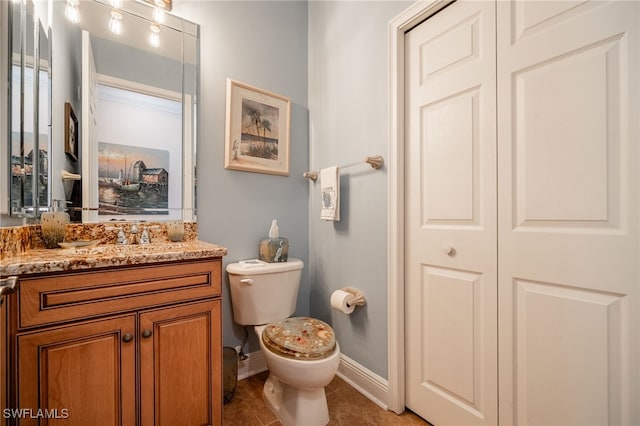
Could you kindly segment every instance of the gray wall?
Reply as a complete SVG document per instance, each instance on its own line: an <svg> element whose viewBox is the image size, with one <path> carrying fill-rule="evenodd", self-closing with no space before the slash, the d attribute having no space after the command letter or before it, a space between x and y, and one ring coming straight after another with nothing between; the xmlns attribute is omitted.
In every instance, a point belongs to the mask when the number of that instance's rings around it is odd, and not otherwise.
<svg viewBox="0 0 640 426"><path fill-rule="evenodd" d="M182 62L122 43L119 43L92 35L91 40L96 66L98 73L173 91L179 93L183 92L183 66Z"/></svg>
<svg viewBox="0 0 640 426"><path fill-rule="evenodd" d="M200 2L175 2L175 14L201 24L201 135L198 153L198 220L201 239L221 244L229 248L225 263L256 256L258 240L265 237L271 217L279 219L281 234L290 238L290 255L306 261L296 314L309 314L332 323L344 354L382 377L387 377L386 207L387 169L375 171L365 164L342 171L341 221L334 223L320 221L320 186L300 178L302 171L363 159L367 155L388 154L388 55L387 26L390 20L412 3L401 1L373 2L318 1ZM293 104L292 129L291 176L286 178L225 170L222 166L224 151L225 81L228 77L290 96ZM366 293L368 304L348 317L329 308L332 291L346 286L358 287ZM224 345L236 346L242 337L241 329L233 325L226 275L224 289ZM250 350L257 350L257 343L252 335Z"/></svg>
<svg viewBox="0 0 640 426"><path fill-rule="evenodd" d="M350 2L342 1L183 1L175 2L174 13L201 25L200 137L198 148L198 218L200 239L226 246L230 251L223 264L257 256L258 241L266 236L272 217L279 220L281 234L290 239L290 256L300 258L305 262L297 314L309 314L324 319L333 325L344 354L383 377L387 377L386 210L387 196L387 170L373 171L367 164L342 171L342 221L334 223L320 221L320 186L300 178L303 171L362 159L365 155L388 154L388 54L387 23L412 3L401 1ZM284 177L224 170L224 148L226 81L228 77L288 96L292 99L291 176ZM348 317L330 309L329 298L334 290L346 286L362 288L367 297L367 306ZM225 346L238 346L243 330L233 324L227 277L224 273L223 338ZM251 336L249 351L257 349L257 341Z"/></svg>
<svg viewBox="0 0 640 426"><path fill-rule="evenodd" d="M309 5L309 73L310 167L314 169L356 161L370 155L381 154L386 157L388 150L388 22L412 3L399 1L377 2L311 1ZM321 202L319 184L312 185L310 193L309 222L311 299L310 314L332 324L344 354L382 377L387 377L387 283L386 275L387 189L387 168L376 171L366 164L342 170L341 175L341 222L323 222L319 219ZM332 291L346 286L357 287L365 293L368 304L348 316L331 309L329 299Z"/></svg>
<svg viewBox="0 0 640 426"><path fill-rule="evenodd" d="M197 161L198 166L197 213L200 239L225 246L230 251L223 264L258 256L259 239L266 238L272 218L278 219L280 235L289 238L289 256L302 259L308 265L308 185L302 174L308 166L307 35L307 3L294 1L273 2L269 1L182 1L174 3L174 12L179 16L200 24L201 34L201 80L199 110L200 138L198 142ZM292 104L291 127L290 176L286 177L229 170L224 169L224 152L226 85L227 77L290 97ZM223 286L223 341L225 346L237 346L241 340L243 329L233 324L227 276L225 272ZM304 268L296 314L304 315L309 313L309 268ZM251 329L250 352L259 348Z"/></svg>

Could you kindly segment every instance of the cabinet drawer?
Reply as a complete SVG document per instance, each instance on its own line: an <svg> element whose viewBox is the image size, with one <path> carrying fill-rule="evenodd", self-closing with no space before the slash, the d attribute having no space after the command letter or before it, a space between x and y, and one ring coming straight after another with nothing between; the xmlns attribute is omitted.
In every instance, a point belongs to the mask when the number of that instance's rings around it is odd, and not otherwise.
<svg viewBox="0 0 640 426"><path fill-rule="evenodd" d="M19 329L54 323L87 318L189 300L221 295L221 259L206 259L208 260L165 264L155 264L116 269L84 272L79 271L40 277L22 277L18 293L18 307Z"/></svg>

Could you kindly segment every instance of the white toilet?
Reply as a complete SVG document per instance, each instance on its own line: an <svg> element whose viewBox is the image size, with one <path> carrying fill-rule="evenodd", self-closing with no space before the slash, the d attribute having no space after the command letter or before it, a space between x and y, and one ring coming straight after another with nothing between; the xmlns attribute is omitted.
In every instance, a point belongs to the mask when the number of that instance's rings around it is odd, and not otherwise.
<svg viewBox="0 0 640 426"><path fill-rule="evenodd" d="M264 386L263 395L266 402L284 426L323 426L330 422L324 387L330 383L338 369L340 352L333 329L327 324L317 319L306 317L288 318L294 313L303 264L301 260L289 258L288 262L268 263L252 260L229 264L226 269L229 275L234 321L241 325L254 325L270 374Z"/></svg>

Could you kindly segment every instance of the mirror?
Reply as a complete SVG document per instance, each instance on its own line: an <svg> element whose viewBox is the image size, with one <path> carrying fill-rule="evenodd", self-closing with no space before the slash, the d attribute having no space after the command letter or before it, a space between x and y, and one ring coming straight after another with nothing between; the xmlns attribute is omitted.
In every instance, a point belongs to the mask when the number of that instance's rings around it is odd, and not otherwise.
<svg viewBox="0 0 640 426"><path fill-rule="evenodd" d="M51 198L49 182L50 170L49 154L51 150L50 138L51 86L51 78L49 32L40 16L46 16L42 10L37 10L33 2L12 2L9 6L9 48L10 54L8 96L10 106L8 110L9 131L7 136L9 148L9 211L11 215L22 217L38 217L40 211L49 207Z"/></svg>
<svg viewBox="0 0 640 426"><path fill-rule="evenodd" d="M115 219L174 219L193 220L194 148L197 55L198 51L197 26L167 14L162 25L154 22L153 8L141 3L127 3L128 9L114 9L108 4L92 1L79 3L82 32L82 148L82 220L91 222ZM121 35L109 30L115 25L121 29Z"/></svg>
<svg viewBox="0 0 640 426"><path fill-rule="evenodd" d="M73 24L65 15L65 1L50 2L52 80L50 84L51 100L51 135L47 161L41 161L40 171L47 170L39 181L47 183L48 197L39 199L34 211L45 210L55 198L67 200L71 221L98 222L113 220L174 220L195 221L195 169L197 88L199 53L199 26L165 12L163 23L156 23L155 7L138 1L123 1L121 7L114 8L111 1L93 0L77 2L79 21ZM42 149L43 145L41 136L34 138Z"/></svg>

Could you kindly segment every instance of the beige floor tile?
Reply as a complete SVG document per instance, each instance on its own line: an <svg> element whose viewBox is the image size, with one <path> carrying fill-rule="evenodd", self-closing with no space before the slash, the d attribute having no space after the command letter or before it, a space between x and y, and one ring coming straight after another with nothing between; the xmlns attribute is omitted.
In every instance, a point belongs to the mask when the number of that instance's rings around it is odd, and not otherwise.
<svg viewBox="0 0 640 426"><path fill-rule="evenodd" d="M329 426L399 426L403 425L422 426L430 426L428 422L408 411L400 415L382 409L358 392L342 379L335 377L333 381L325 388L330 418ZM265 403L262 396L262 388L268 376L268 372L263 372L244 380L239 381L232 401L224 406L224 426L281 426L281 424Z"/></svg>

